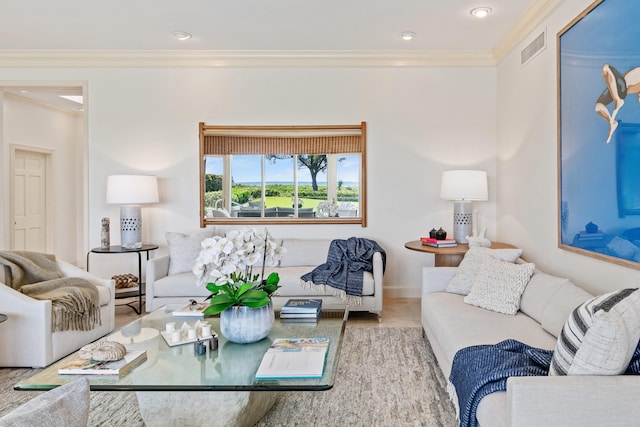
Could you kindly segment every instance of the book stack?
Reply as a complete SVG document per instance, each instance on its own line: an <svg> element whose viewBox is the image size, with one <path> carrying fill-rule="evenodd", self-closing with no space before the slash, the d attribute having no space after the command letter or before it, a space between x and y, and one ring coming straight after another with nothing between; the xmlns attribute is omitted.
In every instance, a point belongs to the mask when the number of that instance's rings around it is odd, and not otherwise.
<svg viewBox="0 0 640 427"><path fill-rule="evenodd" d="M289 299L282 308L280 314L280 319L284 321L296 321L298 322L303 321L316 322L320 315L322 307L322 299Z"/></svg>
<svg viewBox="0 0 640 427"><path fill-rule="evenodd" d="M266 352L256 373L255 377L259 380L263 379L286 378L321 378L323 375L325 362L329 346L329 338L277 338Z"/></svg>
<svg viewBox="0 0 640 427"><path fill-rule="evenodd" d="M136 350L127 352L123 359L112 361L98 361L82 359L76 357L60 366L58 370L58 374L63 375L104 375L121 376L125 374L133 368L147 360L147 354L146 350Z"/></svg>
<svg viewBox="0 0 640 427"><path fill-rule="evenodd" d="M453 238L443 239L438 239L426 237L421 237L420 240L423 245L441 248L448 247L453 247L457 246L457 242Z"/></svg>

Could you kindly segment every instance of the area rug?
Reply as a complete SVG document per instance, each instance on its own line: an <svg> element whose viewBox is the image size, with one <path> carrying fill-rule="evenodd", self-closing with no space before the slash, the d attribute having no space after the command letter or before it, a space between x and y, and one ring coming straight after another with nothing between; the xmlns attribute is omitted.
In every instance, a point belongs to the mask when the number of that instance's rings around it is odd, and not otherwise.
<svg viewBox="0 0 640 427"><path fill-rule="evenodd" d="M454 410L446 392L446 384L431 349L422 336L421 328L369 328L347 327L335 385L332 390L321 392L291 392L281 393L273 409L255 427L290 426L440 426L447 427L457 425ZM91 392L90 426L144 426L134 392ZM0 369L0 416L36 396L39 392L20 392L11 390L14 384L36 372L30 369Z"/></svg>

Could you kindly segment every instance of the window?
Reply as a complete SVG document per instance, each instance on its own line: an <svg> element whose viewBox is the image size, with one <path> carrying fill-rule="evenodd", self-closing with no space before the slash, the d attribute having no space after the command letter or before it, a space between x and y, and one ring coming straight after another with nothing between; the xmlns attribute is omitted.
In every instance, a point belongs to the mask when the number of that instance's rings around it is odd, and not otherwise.
<svg viewBox="0 0 640 427"><path fill-rule="evenodd" d="M333 126L211 126L200 122L201 185L201 225L227 223L346 223L366 225L366 191L365 169L366 125L364 121L359 125Z"/></svg>

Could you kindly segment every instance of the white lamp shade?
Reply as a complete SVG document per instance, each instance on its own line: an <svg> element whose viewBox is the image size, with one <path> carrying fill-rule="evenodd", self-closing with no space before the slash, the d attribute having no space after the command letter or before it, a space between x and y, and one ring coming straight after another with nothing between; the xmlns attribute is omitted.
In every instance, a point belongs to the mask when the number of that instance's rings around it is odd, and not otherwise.
<svg viewBox="0 0 640 427"><path fill-rule="evenodd" d="M107 179L106 203L113 204L134 204L155 203L159 202L158 188L157 183L157 177L148 175L110 175Z"/></svg>
<svg viewBox="0 0 640 427"><path fill-rule="evenodd" d="M440 198L447 200L487 201L488 197L487 172L478 170L449 170L442 173Z"/></svg>

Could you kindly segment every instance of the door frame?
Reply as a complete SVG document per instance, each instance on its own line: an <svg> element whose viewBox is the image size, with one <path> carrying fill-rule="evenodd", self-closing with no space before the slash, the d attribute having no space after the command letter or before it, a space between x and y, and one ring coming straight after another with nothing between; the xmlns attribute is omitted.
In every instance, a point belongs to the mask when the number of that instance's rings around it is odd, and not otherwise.
<svg viewBox="0 0 640 427"><path fill-rule="evenodd" d="M55 219L54 214L55 186L53 170L55 150L17 144L10 144L10 190L9 188L10 206L10 235L9 237L10 249L14 250L15 238L14 232L15 199L14 195L15 187L15 175L14 177L16 151L22 151L41 154L45 156L45 225L46 229L45 236L45 247L47 253L54 253L55 241L54 229Z"/></svg>

